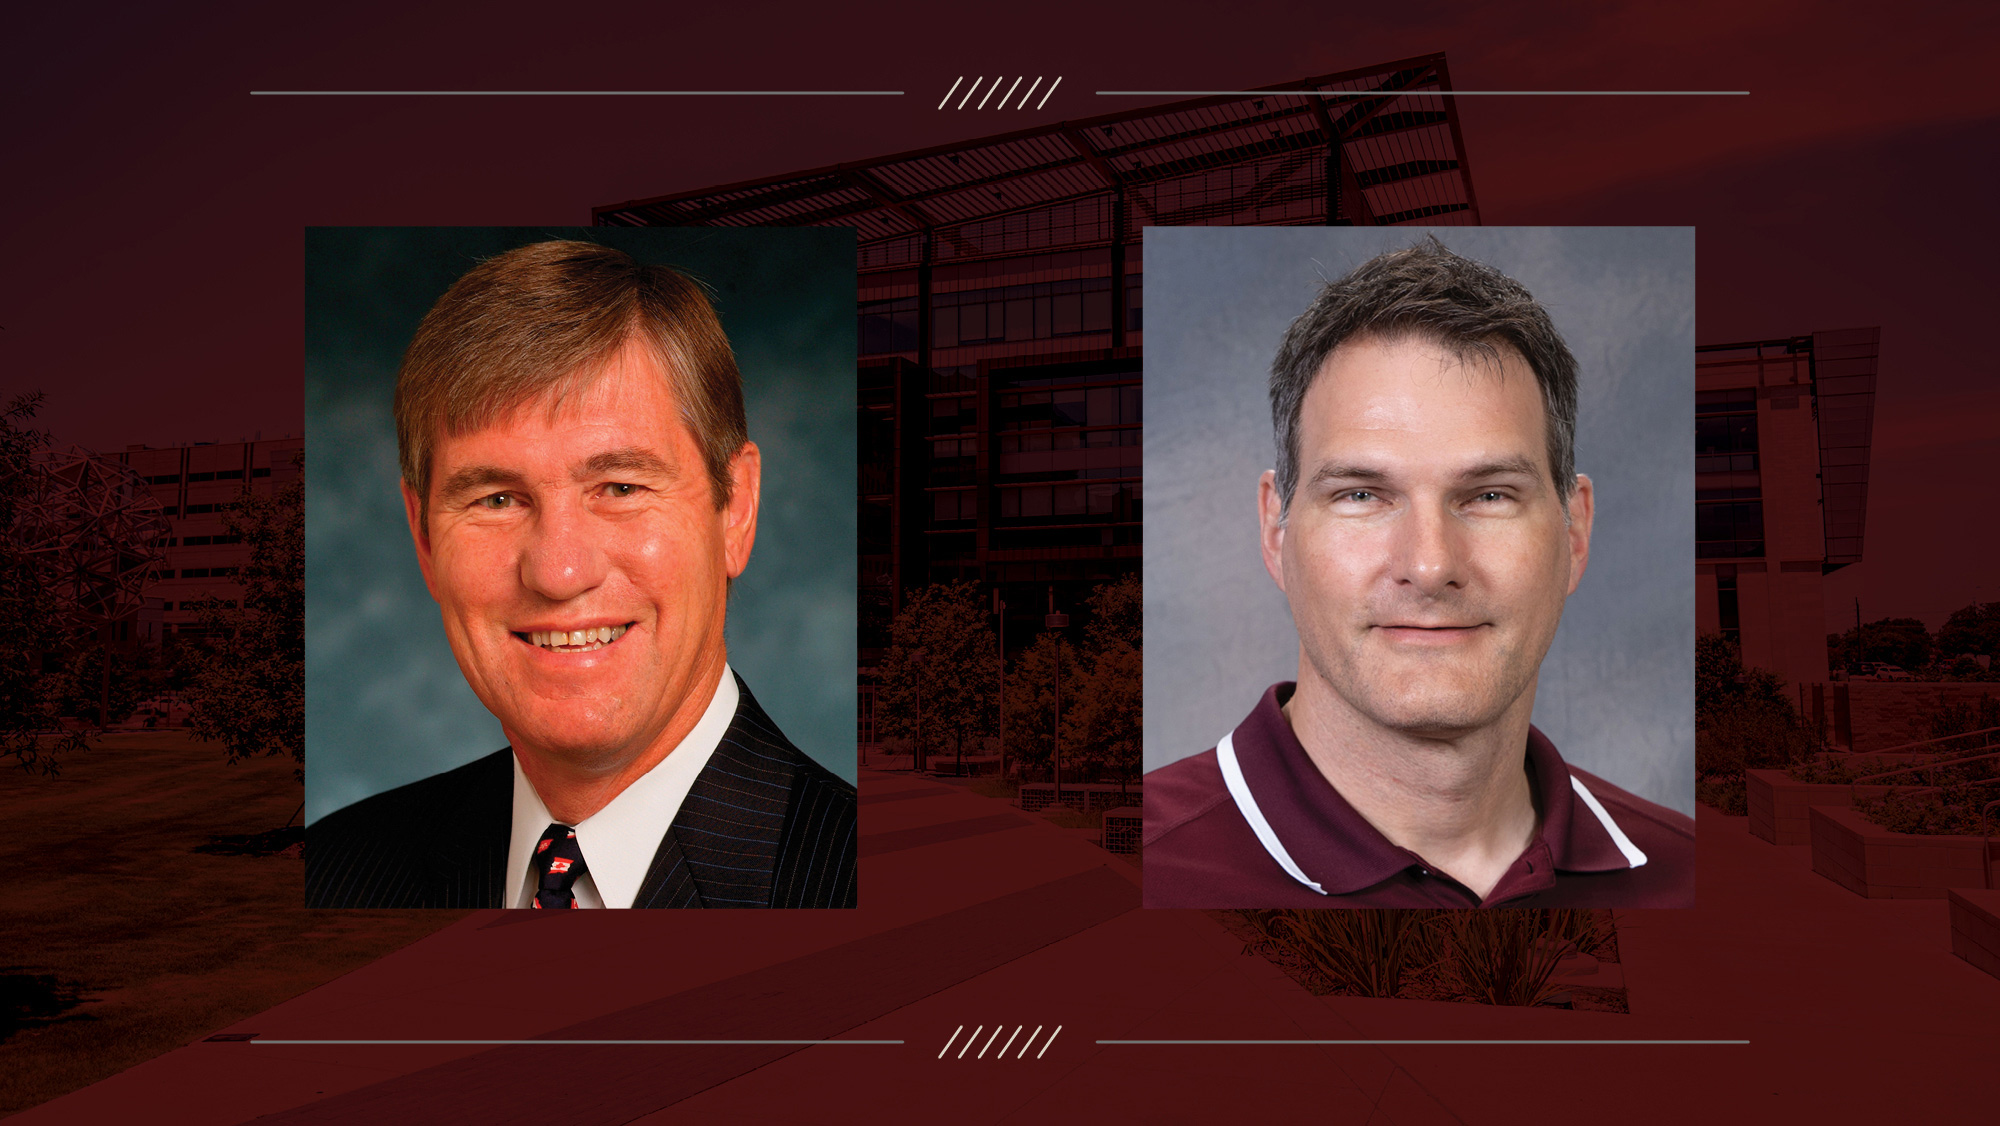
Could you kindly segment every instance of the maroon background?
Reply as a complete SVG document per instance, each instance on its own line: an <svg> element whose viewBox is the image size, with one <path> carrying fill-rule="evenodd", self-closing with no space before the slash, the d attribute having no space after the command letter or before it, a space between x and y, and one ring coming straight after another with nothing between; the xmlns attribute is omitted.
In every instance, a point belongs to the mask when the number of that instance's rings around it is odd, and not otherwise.
<svg viewBox="0 0 2000 1126"><path fill-rule="evenodd" d="M1 75L8 112L8 174L0 179L0 391L42 387L56 439L106 449L301 432L302 228L313 224L587 224L591 206L856 159L1142 104L1095 89L1231 90L1444 49L1458 89L1750 89L1750 98L1462 98L1463 139L1486 223L1696 224L1701 342L1721 342L1875 324L1883 330L1865 561L1827 578L1829 629L1864 618L1911 615L1933 627L1967 601L2000 599L1991 498L2000 424L1991 347L2000 93L1991 76L2000 40L1993 5L1759 5L1717 0L1635 12L1582 2L1541 7L1395 5L1395 15L1351 5L1154 3L1103 11L1077 4L806 6L745 14L647 3L577 12L544 4L339 5L306 14L238 3L189 15L156 5L73 16L50 6L9 14ZM1861 1105L1944 1108L1970 1092L1970 1075L1905 1072L1992 1042L1997 983L1881 989L1895 968L1843 959L1840 925L1803 926L1789 944L1739 957L1744 929L1767 926L1770 895L1732 858L1703 853L1702 908L1637 930L1678 945L1701 973L1673 1005L1675 1036L1752 1038L1755 1063L1727 1048L1594 1048L1580 1058L1513 1048L1452 1048L1417 1100L1398 1102L1403 1066L1339 1064L1385 1120L1510 1120L1531 1112L1522 1098L1614 1061L1623 1085L1591 1094L1589 1113L1634 1117L1742 1109L1789 1119L1799 1089L1835 1118ZM1263 1086L1248 1077L1318 1065L1234 1050L1115 1065L1129 1098L1062 1102L1082 1115L1221 1118L1277 1098L1315 1106L1312 1084ZM902 98L251 98L250 89L902 89ZM1058 979L1178 982L1186 990L1240 988L1186 981L1158 947L1140 939L1011 984L1017 998ZM936 111L954 76L1002 71L1065 76L1042 113ZM952 925L959 943L1014 918L1017 943L1062 913L1121 909L1123 891L1070 885ZM930 1077L878 1108L931 1106L990 1121L1013 1111L1004 1094ZM879 864L864 873L864 901L890 913L968 875ZM758 944L736 925L717 933L748 988L826 940ZM417 1070L378 1103L504 1082L509 1069L489 1058L484 1079ZM775 1116L791 1101L837 1119L844 1104L794 1080L758 1105ZM1810 1038L1786 1013L1837 1012L1865 1031L1872 1005L1879 1031ZM871 1073L855 1048L807 1052L828 1075ZM613 1049L570 1066L588 1076L629 1066ZM1894 1043L1905 1063L1843 1065ZM428 1035L361 1021L338 1035ZM889 963L880 1000L913 986ZM1984 1034L1966 1032L1965 1005L1985 1006ZM1121 925L1162 933L1180 924L1130 916ZM684 996L675 1028L706 1011ZM1538 1035L1495 1023L1491 1036ZM1704 962L1699 943L1733 952ZM1933 1014L1942 1048L1922 1039ZM1757 992L1782 966L1786 985Z"/></svg>

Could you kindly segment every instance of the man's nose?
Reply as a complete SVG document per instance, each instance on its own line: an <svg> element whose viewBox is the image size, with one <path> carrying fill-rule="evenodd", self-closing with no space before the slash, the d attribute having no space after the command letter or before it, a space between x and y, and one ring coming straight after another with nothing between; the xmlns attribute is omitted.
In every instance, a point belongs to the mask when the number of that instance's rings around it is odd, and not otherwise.
<svg viewBox="0 0 2000 1126"><path fill-rule="evenodd" d="M519 566L522 585L553 602L564 602L590 591L602 583L608 570L599 527L578 499L568 498L546 502L536 515L522 549Z"/></svg>
<svg viewBox="0 0 2000 1126"><path fill-rule="evenodd" d="M1398 523L1394 560L1397 582L1411 586L1427 597L1437 597L1450 588L1463 586L1466 546L1464 529L1459 519L1443 504L1419 504L1412 507Z"/></svg>

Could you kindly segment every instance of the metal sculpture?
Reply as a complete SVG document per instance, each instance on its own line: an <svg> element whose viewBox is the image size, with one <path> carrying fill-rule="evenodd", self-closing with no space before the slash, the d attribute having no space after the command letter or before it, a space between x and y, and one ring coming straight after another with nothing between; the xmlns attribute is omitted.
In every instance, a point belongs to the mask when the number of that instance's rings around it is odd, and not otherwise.
<svg viewBox="0 0 2000 1126"><path fill-rule="evenodd" d="M76 446L63 451L50 451L37 456L29 493L16 508L13 535L15 549L29 562L55 600L55 611L77 627L106 625L126 617L144 605L144 588L162 561L171 526L159 502L151 496L142 478L128 466Z"/></svg>

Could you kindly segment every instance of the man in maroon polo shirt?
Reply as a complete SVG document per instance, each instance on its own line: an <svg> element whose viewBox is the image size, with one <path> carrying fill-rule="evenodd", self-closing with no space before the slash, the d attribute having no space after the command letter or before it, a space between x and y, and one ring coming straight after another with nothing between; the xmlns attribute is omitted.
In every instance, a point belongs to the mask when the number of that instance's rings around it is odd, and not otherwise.
<svg viewBox="0 0 2000 1126"><path fill-rule="evenodd" d="M1273 686L1246 720L1214 748L1145 775L1145 900L1147 907L1657 907L1693 905L1693 821L1569 766L1530 721L1539 667L1587 564L1594 502L1590 479L1573 470L1578 365L1545 311L1519 283L1430 239L1378 257L1328 286L1287 332L1273 365L1270 389L1279 465L1259 482L1263 562L1289 601L1300 640L1297 683Z"/></svg>

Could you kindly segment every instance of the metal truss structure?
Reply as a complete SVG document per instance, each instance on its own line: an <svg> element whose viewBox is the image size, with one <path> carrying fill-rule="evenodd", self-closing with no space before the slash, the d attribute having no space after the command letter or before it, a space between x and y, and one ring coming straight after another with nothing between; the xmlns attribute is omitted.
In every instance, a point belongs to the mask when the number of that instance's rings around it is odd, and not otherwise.
<svg viewBox="0 0 2000 1126"><path fill-rule="evenodd" d="M141 477L127 466L77 447L38 455L31 492L16 509L13 544L41 575L43 586L56 595L56 610L77 626L95 626L125 618L144 604L144 588L164 556L163 549L171 529L160 503L150 495Z"/></svg>
<svg viewBox="0 0 2000 1126"><path fill-rule="evenodd" d="M594 208L594 223L609 226L840 226L857 228L861 272L1132 242L1146 225L1386 225L1413 222L1473 226L1480 222L1455 110L1442 53L1262 88L1257 95L1211 97L1050 125L968 142L742 183Z"/></svg>

